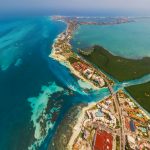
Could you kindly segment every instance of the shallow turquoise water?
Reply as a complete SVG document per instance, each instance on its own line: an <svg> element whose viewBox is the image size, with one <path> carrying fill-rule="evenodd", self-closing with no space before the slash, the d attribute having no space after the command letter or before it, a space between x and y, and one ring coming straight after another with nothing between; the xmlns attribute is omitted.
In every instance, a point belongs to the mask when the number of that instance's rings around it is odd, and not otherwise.
<svg viewBox="0 0 150 150"><path fill-rule="evenodd" d="M74 37L72 42L74 46L74 48L81 48L91 46L97 44L102 46L111 52L112 54L117 55L128 58L132 58L136 59L138 58L150 56L150 19L140 19L142 20L138 20L135 22L130 23L115 25L102 26L86 25L80 26L76 32L75 31Z"/></svg>
<svg viewBox="0 0 150 150"><path fill-rule="evenodd" d="M46 150L60 123L67 111L74 105L81 103L86 103L94 101L99 101L110 94L108 88L104 88L97 91L91 91L88 93L84 93L83 88L89 85L80 81L74 76L70 72L66 67L49 57L48 56L51 51L51 47L56 36L63 31L67 27L64 23L52 21L49 17L36 17L34 18L27 18L8 20L0 20L0 117L1 121L0 128L0 150L21 150L28 149L37 150L39 149ZM114 90L122 89L126 86L146 82L150 80L150 76L145 76L139 80L129 81L122 83L118 83L114 86ZM56 120L52 122L51 120L53 112L57 113ZM73 95L70 95L68 91L72 91ZM41 134L41 131L45 131L45 134ZM44 126L40 125L43 121Z"/></svg>
<svg viewBox="0 0 150 150"><path fill-rule="evenodd" d="M51 50L51 46L53 42L57 35L65 29L66 25L60 22L55 22L50 20L50 17L27 17L23 18L18 18L6 19L0 20L0 121L1 119L0 128L0 150L23 150L35 144L35 142L39 142L44 139L44 136L39 136L38 133L41 129L39 125L39 119L47 107L47 101L51 100L53 94L61 91L65 86L58 77L58 80L52 71L52 66L58 68L59 64L54 61L49 59L48 56ZM49 113L48 117L46 113L44 118L50 119L51 117L50 112L56 108L57 108L57 103L54 99L50 106ZM45 120L47 127L48 131L52 126L51 122ZM36 137L39 141L35 140Z"/></svg>
<svg viewBox="0 0 150 150"><path fill-rule="evenodd" d="M34 17L32 18L22 18L9 20L0 20L0 92L0 117L1 121L0 128L0 149L11 150L22 150L27 149L35 150L39 149L46 150L49 143L64 116L73 105L83 102L90 102L94 100L98 100L109 94L108 88L98 92L90 92L91 96L83 91L83 83L78 82L77 78L70 73L69 69L53 59L48 57L54 40L59 33L66 29L65 23L52 21L49 17ZM57 115L55 121L51 121L54 111ZM73 96L69 95L68 91L73 92ZM40 125L42 121L44 125ZM45 134L41 134L43 130Z"/></svg>

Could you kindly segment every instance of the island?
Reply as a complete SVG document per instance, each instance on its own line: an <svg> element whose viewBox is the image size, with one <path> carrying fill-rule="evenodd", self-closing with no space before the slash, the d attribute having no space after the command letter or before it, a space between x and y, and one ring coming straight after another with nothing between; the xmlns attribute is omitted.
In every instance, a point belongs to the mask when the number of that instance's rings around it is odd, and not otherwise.
<svg viewBox="0 0 150 150"><path fill-rule="evenodd" d="M72 73L80 79L87 82L92 85L94 89L96 89L101 88L106 86L111 87L109 86L113 85L113 81L110 79L103 73L85 60L83 59L72 50L72 47L70 43L71 38L74 31L77 27L78 24L73 20L65 20L67 23L67 27L66 31L60 34L55 41L53 45L53 48L51 53L50 56L51 57L56 60L68 67Z"/></svg>
<svg viewBox="0 0 150 150"><path fill-rule="evenodd" d="M75 52L72 47L70 43L71 38L73 33L79 25L79 22L73 19L58 16L53 19L65 21L67 24L67 30L60 34L54 42L52 52L49 56L58 61L62 64L69 68L73 75L82 80L89 83L93 88L93 90L99 90L104 87L110 89L110 94L107 98L101 99L97 102L89 103L85 107L83 104L79 104L79 106L75 106L69 111L70 115L65 117L64 121L62 121L50 146L49 149L53 149L57 150L61 147L62 150L95 150L99 149L104 150L108 149L109 150L121 150L150 149L150 116L131 96L127 94L125 90L121 89L116 92L113 88L113 85L115 85L115 81L106 74L114 75L109 72L116 74L117 78L120 77L120 81L122 81L126 78L127 80L132 74L132 80L150 71L146 65L144 69L142 67L143 61L131 61L128 59L122 58L117 56L113 56L109 53L103 48L98 46L94 46L90 52L86 52L82 50L78 50L80 55ZM121 78L119 73L117 69L121 69L121 67L114 70L114 73L112 70L115 68L110 68L113 66L119 67L119 64L122 64L122 66L131 71L127 77L125 75ZM136 72L137 70L132 66L136 64L136 62L141 70L140 74ZM149 58L144 58L145 63L149 64ZM82 24L94 24L94 22L85 22ZM107 25L110 23L103 23L103 25ZM109 62L111 58L114 62ZM123 21L118 23L127 23ZM93 54L98 57L92 57ZM95 58L99 58L101 55L101 60ZM132 68L128 68L130 64ZM96 23L96 25L102 25L97 23ZM112 22L115 24L118 22Z"/></svg>

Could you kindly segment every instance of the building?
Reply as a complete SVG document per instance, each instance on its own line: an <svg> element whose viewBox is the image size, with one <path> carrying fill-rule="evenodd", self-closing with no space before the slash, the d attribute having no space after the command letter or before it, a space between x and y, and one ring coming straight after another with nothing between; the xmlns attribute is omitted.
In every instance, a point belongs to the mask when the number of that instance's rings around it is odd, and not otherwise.
<svg viewBox="0 0 150 150"><path fill-rule="evenodd" d="M97 130L95 134L95 136L93 146L93 150L112 150L112 146L113 138L111 134L112 133L106 133L108 132L104 131Z"/></svg>
<svg viewBox="0 0 150 150"><path fill-rule="evenodd" d="M135 137L133 137L129 135L127 135L127 137L129 144L132 149L135 149L136 145Z"/></svg>
<svg viewBox="0 0 150 150"><path fill-rule="evenodd" d="M136 128L133 120L130 120L130 130L133 132L135 132Z"/></svg>

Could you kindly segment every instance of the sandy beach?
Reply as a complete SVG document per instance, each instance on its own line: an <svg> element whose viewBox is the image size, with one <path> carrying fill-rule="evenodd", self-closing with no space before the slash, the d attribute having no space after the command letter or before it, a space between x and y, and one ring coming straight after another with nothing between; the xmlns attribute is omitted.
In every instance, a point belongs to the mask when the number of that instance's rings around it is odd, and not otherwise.
<svg viewBox="0 0 150 150"><path fill-rule="evenodd" d="M77 122L72 131L73 133L67 146L67 148L68 150L72 150L72 146L73 146L75 140L79 134L80 133L82 124L84 120L84 118L86 111L96 105L96 102L92 102L94 103L89 103L87 107L84 107L81 112L80 114L79 112L79 116Z"/></svg>
<svg viewBox="0 0 150 150"><path fill-rule="evenodd" d="M63 32L58 35L54 41L52 46L52 50L50 55L48 56L56 60L66 67L69 68L71 73L84 82L88 83L92 89L97 90L101 88L93 84L90 80L86 78L78 71L74 69L74 68L69 61L68 58L67 54L65 54L65 50L68 49L72 55L75 54L72 49L72 46L70 45L70 41L72 37L72 35L75 29L76 29L76 25L71 22L67 23L66 21L67 25L66 31ZM79 56L77 56L79 60L81 60L87 64L92 67L94 67L85 60ZM106 78L106 75L101 72L99 72L101 76L101 77Z"/></svg>
<svg viewBox="0 0 150 150"><path fill-rule="evenodd" d="M48 56L56 60L62 64L63 65L70 69L70 72L83 81L86 82L91 85L91 86L94 90L98 90L99 88L95 86L89 81L82 76L79 72L75 70L69 62L70 61L67 61L65 57L61 55L57 54L55 54L55 48L53 47L51 54Z"/></svg>
<svg viewBox="0 0 150 150"><path fill-rule="evenodd" d="M48 56L56 60L63 65L68 68L69 68L70 72L82 81L83 81L89 84L92 88L92 89L97 90L101 88L96 86L95 86L92 81L90 81L91 78L90 77L86 79L80 71L81 70L77 68L77 71L75 66L75 69L74 66L74 62L78 62L78 61L84 64L88 64L89 68L91 68L96 71L97 72L99 71L99 76L103 78L101 79L104 79L108 86L112 95L113 95L114 92L113 91L111 79L109 80L108 76L107 76L102 72L95 68L92 64L82 58L83 57L78 56L73 52L72 47L70 44L70 40L72 37L73 28L71 28L72 26L74 27L71 22L67 24L68 26L66 32L67 33L62 33L55 39L52 47L52 51L50 55ZM68 141L69 141L66 145L68 150L72 150L72 149L77 138L83 129L83 123L85 119L85 115L87 110L88 110L97 104L98 103L94 102L92 103L88 103L88 106L82 108L82 110L79 110L79 112L76 119L74 120L76 123L75 125L71 127L72 133L71 137L70 138ZM117 112L121 117L121 111L119 107L119 101L117 104L115 103L117 100L115 96L114 97L114 102L118 112ZM122 140L123 142L119 144L124 146L124 135L122 134L122 130L123 126L121 126L120 129L121 129L120 136L123 140ZM116 119L118 119L122 121L118 123L123 123L122 117ZM141 109L142 114L143 114L148 117L143 111L143 109ZM69 58L74 58L75 60L75 61L70 60ZM112 126L116 125L116 121ZM93 72L92 77L95 72L95 71L94 71ZM69 25L70 23L70 28L72 29L69 29Z"/></svg>

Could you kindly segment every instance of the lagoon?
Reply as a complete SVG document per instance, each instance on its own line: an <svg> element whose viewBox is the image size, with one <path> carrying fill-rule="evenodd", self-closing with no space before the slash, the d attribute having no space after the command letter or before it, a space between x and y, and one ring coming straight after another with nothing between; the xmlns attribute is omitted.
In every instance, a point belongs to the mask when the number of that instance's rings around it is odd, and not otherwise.
<svg viewBox="0 0 150 150"><path fill-rule="evenodd" d="M96 44L101 46L103 47L113 54L127 58L138 59L144 57L150 57L150 47L149 43L150 39L150 30L149 26L150 22L150 19L138 19L134 22L126 23L125 24L111 25L103 26L87 25L83 25L78 28L74 34L72 42L74 49L79 48L83 48L92 46Z"/></svg>

